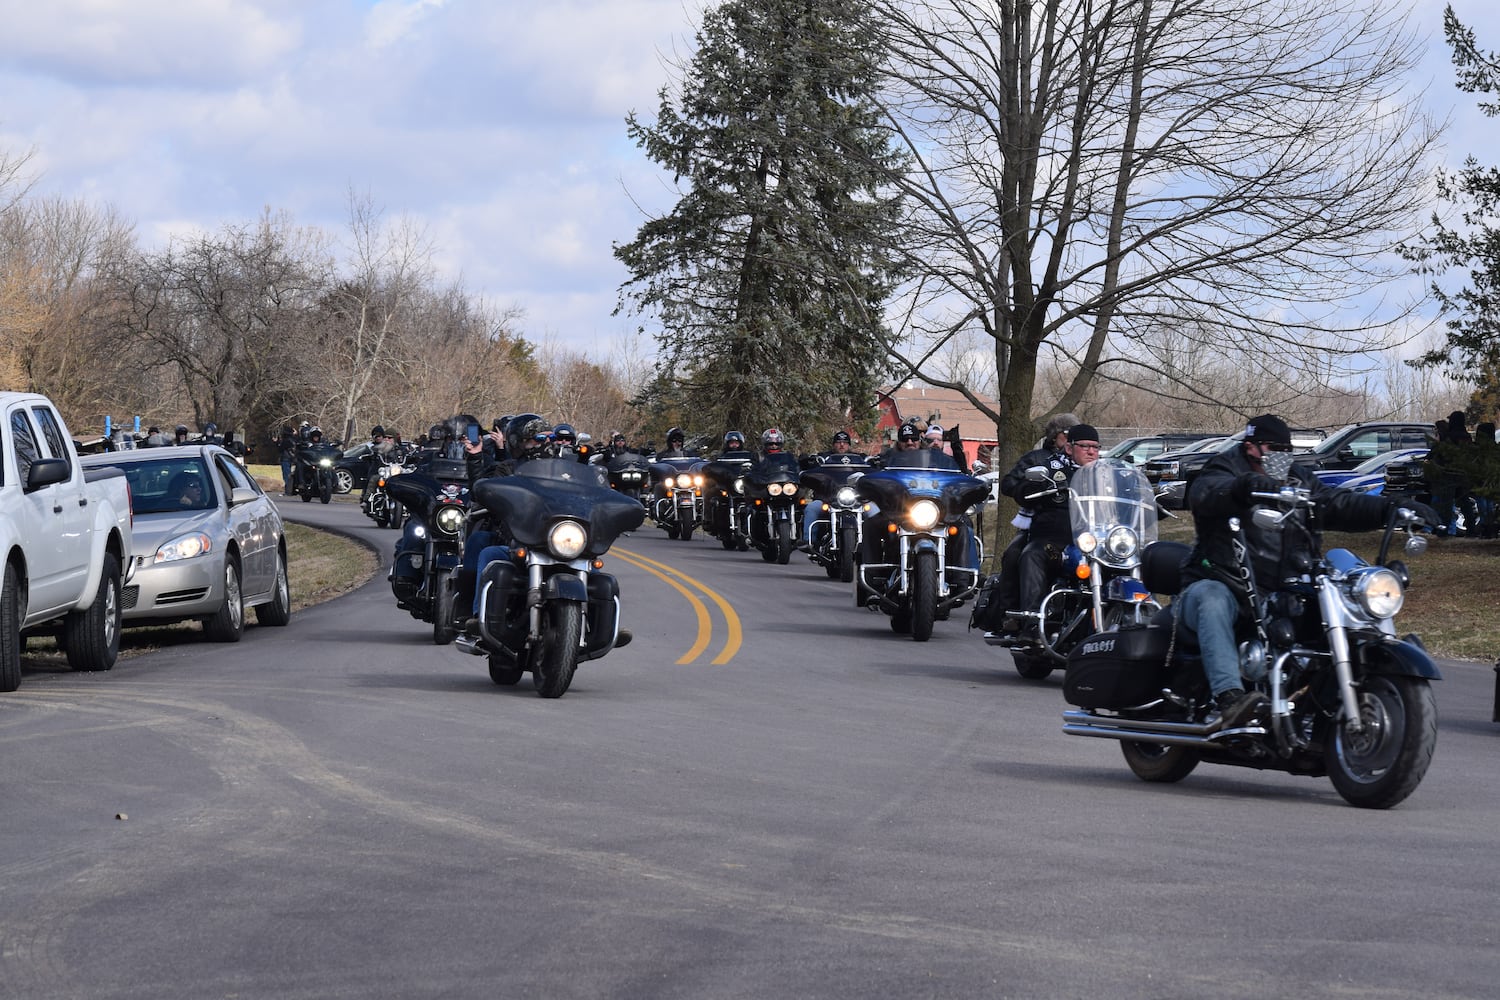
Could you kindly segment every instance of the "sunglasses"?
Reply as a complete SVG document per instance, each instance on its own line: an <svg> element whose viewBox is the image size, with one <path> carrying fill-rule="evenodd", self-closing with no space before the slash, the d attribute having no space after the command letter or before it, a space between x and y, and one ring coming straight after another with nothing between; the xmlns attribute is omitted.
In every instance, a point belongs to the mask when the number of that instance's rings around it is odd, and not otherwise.
<svg viewBox="0 0 1500 1000"><path fill-rule="evenodd" d="M1267 442L1255 442L1266 450L1274 452L1291 452L1293 448L1292 444L1287 444Z"/></svg>

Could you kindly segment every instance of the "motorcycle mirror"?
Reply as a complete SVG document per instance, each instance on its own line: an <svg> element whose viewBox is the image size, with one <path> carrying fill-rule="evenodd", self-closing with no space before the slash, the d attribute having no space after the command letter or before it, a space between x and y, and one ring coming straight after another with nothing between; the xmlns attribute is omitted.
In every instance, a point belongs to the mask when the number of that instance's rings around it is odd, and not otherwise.
<svg viewBox="0 0 1500 1000"><path fill-rule="evenodd" d="M1252 517L1254 524L1262 529L1273 529L1280 526L1289 512L1279 512L1263 507L1254 508Z"/></svg>
<svg viewBox="0 0 1500 1000"><path fill-rule="evenodd" d="M1026 470L1025 477L1027 481L1038 482L1050 482L1046 469L1041 466L1033 466Z"/></svg>
<svg viewBox="0 0 1500 1000"><path fill-rule="evenodd" d="M1404 547L1407 553L1413 555L1419 555L1425 552L1428 547L1428 541L1424 536L1417 534L1409 534Z"/></svg>

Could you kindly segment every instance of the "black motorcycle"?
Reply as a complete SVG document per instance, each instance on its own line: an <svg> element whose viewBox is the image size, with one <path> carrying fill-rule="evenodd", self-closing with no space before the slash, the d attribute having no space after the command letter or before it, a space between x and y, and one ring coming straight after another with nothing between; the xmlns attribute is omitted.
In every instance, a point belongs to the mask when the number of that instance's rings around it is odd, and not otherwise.
<svg viewBox="0 0 1500 1000"><path fill-rule="evenodd" d="M747 479L751 462L748 458L743 460L735 459L722 459L704 463L700 469L705 478L704 491L704 530L719 540L724 549L746 551L749 546L745 515Z"/></svg>
<svg viewBox="0 0 1500 1000"><path fill-rule="evenodd" d="M828 577L848 583L853 581L863 534L864 517L870 506L859 497L854 484L864 475L875 470L862 456L842 455L839 462L821 465L802 471L800 483L810 491L813 502L818 505L806 539L811 561L824 567Z"/></svg>
<svg viewBox="0 0 1500 1000"><path fill-rule="evenodd" d="M1167 607L1148 625L1098 634L1081 643L1068 658L1064 688L1066 700L1078 708L1064 712L1064 733L1118 740L1128 767L1145 782L1177 782L1205 761L1328 778L1345 801L1363 808L1389 808L1406 799L1419 785L1433 756L1437 733L1435 699L1429 683L1441 678L1437 667L1415 634L1398 638L1393 620L1402 607L1409 574L1403 562L1387 559L1393 537L1406 528L1408 553L1425 550L1425 540L1415 534L1415 517L1393 508L1374 566L1344 548L1321 553L1312 523L1316 504L1306 489L1288 487L1277 494L1254 494L1267 504L1253 511L1258 526L1302 534L1311 553L1295 579L1264 595L1256 591L1245 544L1236 542L1250 589L1251 625L1242 632L1239 648L1242 672L1270 701L1267 712L1237 727L1222 729L1213 705L1197 647ZM1177 594L1187 545L1161 541L1144 552L1142 580L1153 593Z"/></svg>
<svg viewBox="0 0 1500 1000"><path fill-rule="evenodd" d="M380 527L400 528L405 516L405 509L402 503L390 496L386 484L395 477L415 469L414 465L410 467L404 465L399 456L393 454L388 462L377 466L366 481L361 497L360 504L362 511Z"/></svg>
<svg viewBox="0 0 1500 1000"><path fill-rule="evenodd" d="M473 655L488 655L490 678L498 685L512 686L528 671L540 696L557 699L568 689L578 663L604 656L618 643L619 591L615 577L599 570L599 559L621 534L637 528L644 520L644 507L608 487L604 470L569 459L537 459L518 465L513 475L479 480L472 493L479 508L471 517L474 525L486 523L508 539L501 555L484 566L471 584L478 592L477 635L465 633L455 645Z"/></svg>
<svg viewBox="0 0 1500 1000"><path fill-rule="evenodd" d="M627 451L618 453L609 458L605 464L607 470L609 487L644 504L643 496L648 495L651 477L650 461L640 453Z"/></svg>
<svg viewBox="0 0 1500 1000"><path fill-rule="evenodd" d="M425 462L421 471L407 472L387 480L385 490L393 501L402 505L408 514L401 539L397 541L389 580L399 608L432 625L434 644L445 645L453 640L461 623L456 617L453 575L460 562L463 530L467 513L468 480L466 464L463 460L438 458Z"/></svg>
<svg viewBox="0 0 1500 1000"><path fill-rule="evenodd" d="M315 496L324 504L329 503L335 490L334 479L334 464L341 454L339 450L329 445L305 443L298 447L296 453L296 491L303 502L310 502Z"/></svg>
<svg viewBox="0 0 1500 1000"><path fill-rule="evenodd" d="M861 477L854 488L861 498L877 504L884 530L878 538L867 537L856 577L856 601L890 616L892 630L923 642L930 638L934 622L976 594L980 575L963 549L969 541L978 546L967 520L969 508L988 499L989 485L956 469L948 456L928 449L892 452L881 469Z"/></svg>
<svg viewBox="0 0 1500 1000"><path fill-rule="evenodd" d="M758 550L765 561L786 565L801 535L800 467L796 456L786 453L776 453L763 456L751 465L745 480L744 533L750 544Z"/></svg>
<svg viewBox="0 0 1500 1000"><path fill-rule="evenodd" d="M704 460L694 457L682 457L660 460L651 466L652 494L651 516L654 522L665 530L671 539L690 540L696 527L703 522L703 495L704 475L699 469Z"/></svg>

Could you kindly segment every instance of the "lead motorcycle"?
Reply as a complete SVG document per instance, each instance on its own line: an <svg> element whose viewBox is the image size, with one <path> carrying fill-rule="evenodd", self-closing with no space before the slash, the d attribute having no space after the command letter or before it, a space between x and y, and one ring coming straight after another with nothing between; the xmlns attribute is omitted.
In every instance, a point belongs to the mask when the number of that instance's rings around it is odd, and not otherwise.
<svg viewBox="0 0 1500 1000"><path fill-rule="evenodd" d="M421 471L407 472L387 480L385 488L391 499L404 507L409 516L396 547L389 579L398 607L433 626L433 643L444 646L454 640L460 623L456 618L453 576L460 563L463 527L467 516L468 481L466 464L462 459L430 458Z"/></svg>
<svg viewBox="0 0 1500 1000"><path fill-rule="evenodd" d="M1060 575L1035 611L1011 611L1012 616L1038 624L1018 634L986 633L985 643L1010 649L1017 673L1028 679L1042 679L1065 666L1069 653L1082 641L1097 632L1113 630L1127 624L1143 624L1160 607L1138 577L1143 549L1157 540L1157 504L1151 484L1144 473L1131 464L1112 459L1099 459L1075 471L1067 488L1073 542L1060 554ZM1027 495L1028 502L1046 502L1060 493L1058 486L1047 481L1045 469L1028 470L1028 480L1036 484L1039 492Z"/></svg>
<svg viewBox="0 0 1500 1000"><path fill-rule="evenodd" d="M864 517L870 505L860 499L854 485L862 476L875 470L862 456L846 454L833 461L802 471L799 481L810 490L816 513L808 531L807 545L811 561L824 567L828 577L848 583L853 581L863 534Z"/></svg>
<svg viewBox="0 0 1500 1000"><path fill-rule="evenodd" d="M926 449L890 452L883 468L861 477L854 488L861 498L876 503L886 527L878 538L867 537L856 577L856 602L890 615L892 630L923 642L930 638L934 622L976 594L979 582L978 559L965 554L965 546L979 544L968 524L968 510L988 498L989 484L958 471L946 454Z"/></svg>
<svg viewBox="0 0 1500 1000"><path fill-rule="evenodd" d="M1438 728L1432 684L1441 675L1417 635L1398 636L1394 620L1402 606L1410 574L1402 561L1387 559L1393 538L1404 528L1407 553L1421 553L1427 542L1416 533L1418 514L1393 507L1373 566L1345 548L1321 553L1313 527L1317 504L1306 489L1288 487L1277 493L1252 494L1266 503L1252 512L1258 527L1303 533L1311 551L1296 580L1264 595L1255 591L1246 544L1236 542L1254 614L1239 646L1243 674L1269 699L1269 711L1237 728L1222 730L1213 709L1198 650L1167 608L1146 626L1095 635L1078 646L1069 659L1063 693L1075 709L1064 712L1064 733L1119 740L1126 764L1147 782L1178 782L1204 761L1329 778L1344 800L1361 808L1384 809L1402 802L1418 787L1433 756ZM1145 552L1143 581L1154 593L1177 594L1187 545L1161 541Z"/></svg>
<svg viewBox="0 0 1500 1000"><path fill-rule="evenodd" d="M601 571L603 555L621 534L637 528L646 514L640 503L609 488L605 470L569 458L535 459L518 465L513 475L478 480L472 491L478 507L470 516L470 529L492 524L509 540L501 555L485 565L470 585L478 591L477 635L465 633L454 645L463 651L488 657L491 681L509 687L530 671L535 689L544 698L558 698L569 688L578 663L604 656L624 639L619 632L619 589L615 577Z"/></svg>
<svg viewBox="0 0 1500 1000"><path fill-rule="evenodd" d="M644 505L650 486L650 462L643 454L627 451L616 454L609 458L605 464L608 474L608 486Z"/></svg>
<svg viewBox="0 0 1500 1000"><path fill-rule="evenodd" d="M296 471L296 491L304 503L309 502L316 496L324 505L329 503L335 490L334 483L334 463L341 453L338 449L326 444L308 442L299 445L295 453Z"/></svg>
<svg viewBox="0 0 1500 1000"><path fill-rule="evenodd" d="M745 499L743 532L752 546L759 550L765 561L786 565L801 533L800 468L797 457L784 451L765 455L752 464L744 481Z"/></svg>
<svg viewBox="0 0 1500 1000"><path fill-rule="evenodd" d="M654 522L666 531L669 539L691 540L695 529L702 523L704 515L703 487L706 479L700 468L704 460L696 457L680 457L660 460L651 466L653 496L651 515Z"/></svg>

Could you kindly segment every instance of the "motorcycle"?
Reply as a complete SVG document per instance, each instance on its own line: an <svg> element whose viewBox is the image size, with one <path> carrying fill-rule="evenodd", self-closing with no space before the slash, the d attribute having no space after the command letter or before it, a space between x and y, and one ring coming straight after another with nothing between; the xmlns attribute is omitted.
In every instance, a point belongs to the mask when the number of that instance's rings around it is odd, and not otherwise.
<svg viewBox="0 0 1500 1000"><path fill-rule="evenodd" d="M334 463L341 453L337 448L324 444L305 444L297 448L296 459L297 492L303 502L310 502L315 495L323 504L330 503L334 490Z"/></svg>
<svg viewBox="0 0 1500 1000"><path fill-rule="evenodd" d="M606 463L609 487L639 502L643 502L643 493L650 487L650 463L646 457L638 453L626 451L613 455Z"/></svg>
<svg viewBox="0 0 1500 1000"><path fill-rule="evenodd" d="M879 538L866 538L865 553L856 572L856 602L890 615L892 630L921 642L929 639L935 622L978 592L979 569L970 567L963 551L968 543L979 544L966 522L967 510L989 497L989 484L956 470L947 456L927 449L891 452L884 468L860 477L854 488L861 498L875 503L888 523Z"/></svg>
<svg viewBox="0 0 1500 1000"><path fill-rule="evenodd" d="M1113 459L1100 459L1077 470L1067 488L1073 542L1061 552L1061 574L1036 611L1011 611L1014 617L1036 622L1038 627L1019 634L989 633L984 642L1010 649L1018 675L1028 679L1042 679L1065 666L1068 655L1084 638L1128 624L1142 624L1160 607L1138 577L1142 549L1157 540L1157 504L1151 483L1136 466ZM1033 502L1056 496L1060 489L1046 480L1044 470L1038 469L1035 481L1040 489L1027 497Z"/></svg>
<svg viewBox="0 0 1500 1000"><path fill-rule="evenodd" d="M799 464L796 456L786 453L772 453L752 464L745 479L744 533L765 561L786 565L801 533L801 509L805 502L800 499Z"/></svg>
<svg viewBox="0 0 1500 1000"><path fill-rule="evenodd" d="M749 459L721 459L702 464L701 471L705 478L703 530L719 540L725 550L748 551L749 540L746 528L746 481L751 463Z"/></svg>
<svg viewBox="0 0 1500 1000"><path fill-rule="evenodd" d="M544 698L558 698L569 688L578 663L602 657L618 644L619 590L616 578L601 571L601 557L621 534L637 528L644 520L644 507L610 488L604 470L569 459L549 458L524 462L513 475L479 480L472 493L480 509L470 514L470 527L486 521L503 527L510 540L504 555L485 564L473 584L478 594L477 635L465 633L454 645L468 653L488 656L491 680L499 686L515 685L525 672L531 672L535 689Z"/></svg>
<svg viewBox="0 0 1500 1000"><path fill-rule="evenodd" d="M870 506L861 501L854 484L873 469L861 456L854 456L860 460L847 463L820 465L801 472L800 483L811 491L817 514L808 531L807 542L811 561L824 567L828 577L848 584L854 580L859 548L863 538L863 523Z"/></svg>
<svg viewBox="0 0 1500 1000"><path fill-rule="evenodd" d="M403 506L408 515L401 539L397 542L389 579L399 608L408 611L413 617L432 624L434 644L447 645L457 634L459 623L456 617L453 575L460 563L462 532L466 519L468 490L467 467L462 459L432 458L423 471L407 472L386 480L385 490L393 501Z"/></svg>
<svg viewBox="0 0 1500 1000"><path fill-rule="evenodd" d="M360 500L361 510L380 527L400 528L405 514L404 504L390 496L387 487L389 480L411 470L393 455L389 463L378 466L367 481Z"/></svg>
<svg viewBox="0 0 1500 1000"><path fill-rule="evenodd" d="M696 527L703 522L703 496L704 474L697 469L702 464L702 459L691 457L664 459L651 465L653 497L651 515L654 522L665 530L671 539L690 540Z"/></svg>
<svg viewBox="0 0 1500 1000"><path fill-rule="evenodd" d="M1329 778L1337 792L1353 806L1378 809L1396 806L1417 788L1431 761L1438 731L1432 683L1441 675L1417 635L1397 636L1393 619L1401 609L1410 575L1403 561L1387 559L1393 538L1404 528L1407 553L1421 553L1427 541L1416 533L1418 515L1393 507L1373 566L1345 548L1320 552L1314 501L1306 489L1287 487L1277 493L1252 494L1267 503L1252 513L1258 527L1301 533L1311 549L1296 578L1263 596L1256 591L1245 543L1236 541L1254 623L1239 645L1242 674L1270 699L1268 714L1227 730L1220 727L1197 649L1167 607L1149 624L1096 635L1079 644L1068 658L1063 694L1074 709L1063 712L1064 733L1118 740L1128 767L1142 780L1160 783L1180 782L1202 761ZM1160 542L1144 551L1143 582L1154 593L1176 595L1188 547L1182 543Z"/></svg>

